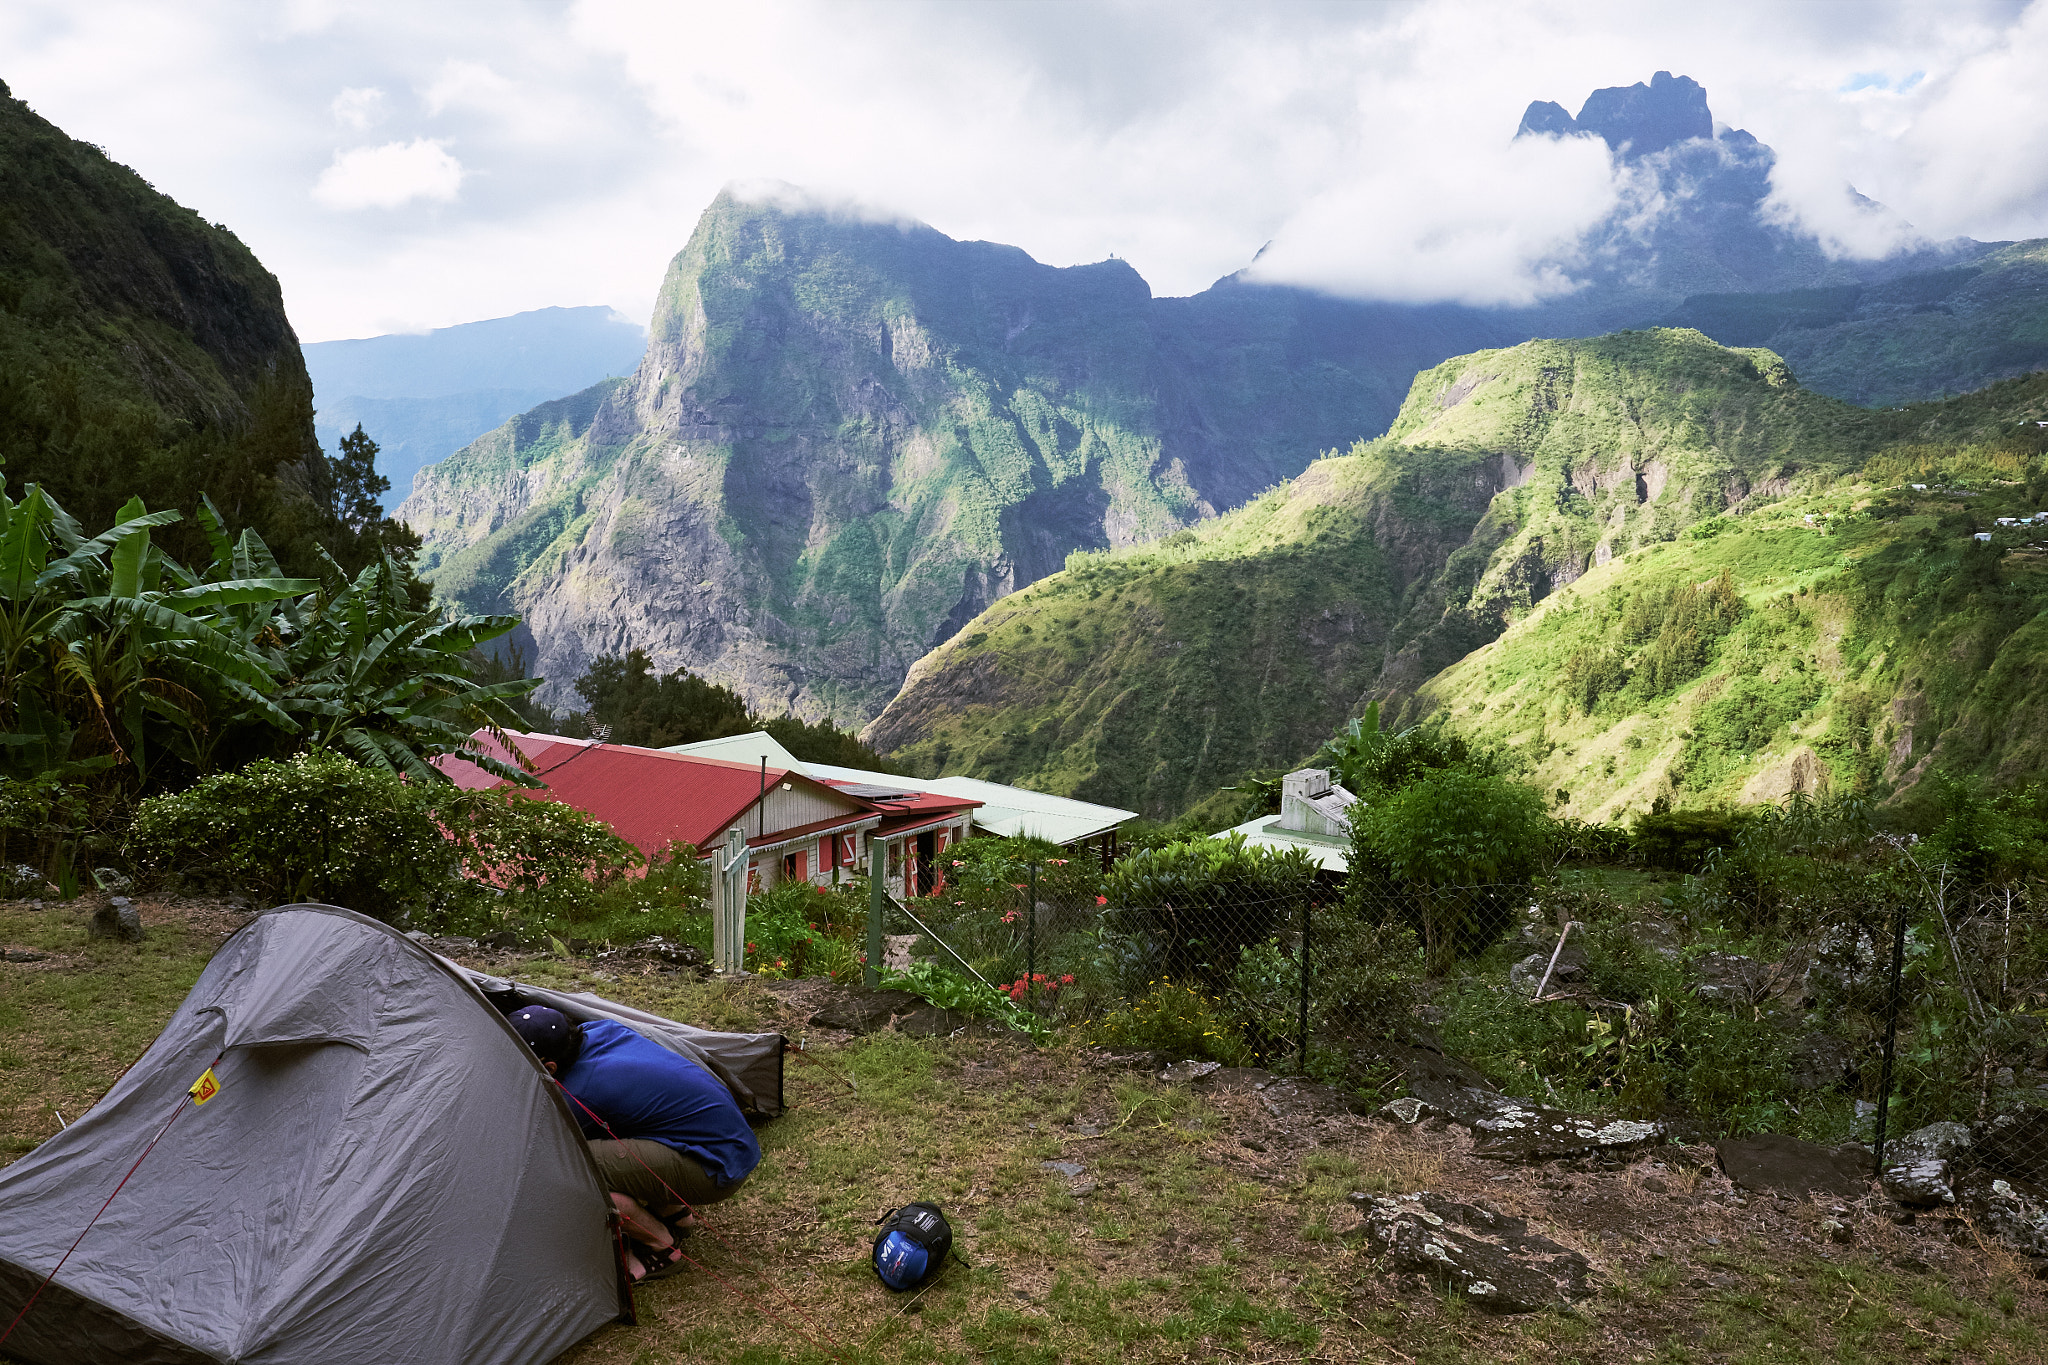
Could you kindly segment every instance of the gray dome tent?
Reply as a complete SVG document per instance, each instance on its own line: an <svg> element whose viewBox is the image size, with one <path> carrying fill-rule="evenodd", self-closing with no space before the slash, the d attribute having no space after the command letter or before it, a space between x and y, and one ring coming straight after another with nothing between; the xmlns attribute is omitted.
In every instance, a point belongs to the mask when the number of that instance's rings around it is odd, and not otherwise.
<svg viewBox="0 0 2048 1365"><path fill-rule="evenodd" d="M714 1070L757 1115L781 1110L781 1035L713 1035L588 996L559 995L465 971L374 920L332 906L289 906L262 915L224 944L150 1049L85 1116L0 1173L0 1331L5 1329L170 1116L178 1116L0 1349L32 1365L538 1365L632 1308L609 1234L609 1203L567 1107L501 1013L525 1003L549 1003L579 1018L614 1017ZM210 1065L220 1088L202 1107L183 1097Z"/></svg>

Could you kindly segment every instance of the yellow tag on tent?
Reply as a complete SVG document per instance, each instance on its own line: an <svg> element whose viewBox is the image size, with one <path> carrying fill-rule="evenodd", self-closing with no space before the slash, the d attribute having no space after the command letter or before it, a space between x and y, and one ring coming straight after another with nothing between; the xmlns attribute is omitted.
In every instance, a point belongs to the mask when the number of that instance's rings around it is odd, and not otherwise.
<svg viewBox="0 0 2048 1365"><path fill-rule="evenodd" d="M203 1105L217 1094L221 1087L213 1070L210 1066L193 1084L188 1092L192 1097L195 1105Z"/></svg>

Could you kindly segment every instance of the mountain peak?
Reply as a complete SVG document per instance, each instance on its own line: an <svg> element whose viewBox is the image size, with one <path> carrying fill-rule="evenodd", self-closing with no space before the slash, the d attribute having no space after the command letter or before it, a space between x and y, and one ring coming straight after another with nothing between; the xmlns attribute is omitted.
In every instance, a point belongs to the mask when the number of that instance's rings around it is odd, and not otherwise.
<svg viewBox="0 0 2048 1365"><path fill-rule="evenodd" d="M1559 103L1537 100L1528 106L1516 136L1589 134L1601 137L1617 155L1633 160L1695 138L1713 138L1713 121L1704 88L1688 77L1659 70L1648 84L1597 89L1590 95L1574 120Z"/></svg>

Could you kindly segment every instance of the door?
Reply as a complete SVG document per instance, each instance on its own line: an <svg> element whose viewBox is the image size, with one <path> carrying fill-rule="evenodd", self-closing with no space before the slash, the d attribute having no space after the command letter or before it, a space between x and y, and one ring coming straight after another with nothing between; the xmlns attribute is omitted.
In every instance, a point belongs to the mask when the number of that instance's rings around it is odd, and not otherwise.
<svg viewBox="0 0 2048 1365"><path fill-rule="evenodd" d="M928 896L934 893L937 857L937 831L927 831L917 836L915 868L916 896Z"/></svg>

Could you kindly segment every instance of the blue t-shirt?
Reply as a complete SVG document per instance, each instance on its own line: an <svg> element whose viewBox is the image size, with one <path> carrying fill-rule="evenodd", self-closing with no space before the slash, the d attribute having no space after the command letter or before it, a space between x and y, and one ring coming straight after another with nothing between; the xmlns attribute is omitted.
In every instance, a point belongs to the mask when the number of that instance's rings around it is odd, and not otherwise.
<svg viewBox="0 0 2048 1365"><path fill-rule="evenodd" d="M745 1178L760 1161L760 1149L752 1130L725 1084L709 1071L611 1019L583 1024L583 1047L577 1059L560 1079L563 1087L610 1125L612 1137L654 1139L695 1158L720 1186ZM607 1136L594 1120L574 1103L570 1107L587 1138Z"/></svg>

